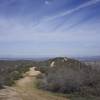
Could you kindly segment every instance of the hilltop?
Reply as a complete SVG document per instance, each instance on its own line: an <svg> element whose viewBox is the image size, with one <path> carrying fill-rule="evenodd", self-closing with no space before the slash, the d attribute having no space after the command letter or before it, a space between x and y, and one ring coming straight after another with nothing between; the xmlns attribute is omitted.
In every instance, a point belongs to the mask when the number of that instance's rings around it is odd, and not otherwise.
<svg viewBox="0 0 100 100"><path fill-rule="evenodd" d="M100 95L100 90L99 86L100 82L100 70L96 69L93 69L90 65L86 65L86 64L74 59L72 59L65 57L57 57L59 58L50 59L44 62L43 61L43 66L40 66L36 69L42 72L43 73L40 78L39 80L39 84L38 84L40 88L51 91L55 92L68 93L78 92L82 94L87 94Z"/></svg>

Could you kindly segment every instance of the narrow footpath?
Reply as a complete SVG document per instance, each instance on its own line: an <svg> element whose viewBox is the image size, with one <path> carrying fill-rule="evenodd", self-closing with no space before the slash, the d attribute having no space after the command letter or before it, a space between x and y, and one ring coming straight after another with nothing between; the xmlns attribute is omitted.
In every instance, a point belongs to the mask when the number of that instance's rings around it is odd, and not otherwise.
<svg viewBox="0 0 100 100"><path fill-rule="evenodd" d="M24 78L21 79L17 81L16 82L15 86L11 87L6 87L6 89L0 90L0 100L70 100L64 97L58 96L52 93L38 89L35 87L36 77L39 73L40 75L40 72L35 70L35 67L31 67L33 68L30 68L30 70L24 74Z"/></svg>

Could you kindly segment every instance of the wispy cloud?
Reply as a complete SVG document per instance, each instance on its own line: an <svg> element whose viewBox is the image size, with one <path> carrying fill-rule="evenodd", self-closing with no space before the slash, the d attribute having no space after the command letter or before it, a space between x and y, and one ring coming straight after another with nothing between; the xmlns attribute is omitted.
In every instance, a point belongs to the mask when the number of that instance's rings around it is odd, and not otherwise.
<svg viewBox="0 0 100 100"><path fill-rule="evenodd" d="M45 18L46 20L47 21L55 19L61 17L71 14L79 10L93 5L98 3L99 1L100 3L100 0L91 0L87 2L83 4L82 4L77 7L64 12L62 12L57 15L50 17Z"/></svg>
<svg viewBox="0 0 100 100"><path fill-rule="evenodd" d="M100 27L99 29L100 23L100 18L99 20L100 14L100 0L75 0L55 0L55 2L50 3L51 4L49 6L44 4L44 0L3 0L3 1L0 5L0 52L0 56L4 57L7 56L21 56L25 57L44 56L60 56L68 54L70 57L70 55L75 56L81 55L85 56L94 55L100 55L100 45L98 45L100 42L100 38L99 40L100 34ZM64 12L59 12L65 9L69 9L71 7L76 7L71 9ZM46 19L42 17L47 16ZM71 29L70 30L67 28L71 27ZM82 21L82 24L80 24L80 21ZM74 25L77 27L72 27ZM60 13L58 15L57 12L58 12ZM81 3L85 1L85 3ZM87 18L89 18L88 22ZM83 24L83 20L84 18L84 22ZM55 16L51 16L54 15L55 13ZM73 14L73 16L70 15ZM76 24L79 23L79 25Z"/></svg>

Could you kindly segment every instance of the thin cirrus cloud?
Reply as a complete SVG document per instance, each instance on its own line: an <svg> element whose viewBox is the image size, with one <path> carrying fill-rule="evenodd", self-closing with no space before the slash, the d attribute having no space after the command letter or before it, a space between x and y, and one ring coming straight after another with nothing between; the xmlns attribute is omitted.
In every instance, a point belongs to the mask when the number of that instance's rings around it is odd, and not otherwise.
<svg viewBox="0 0 100 100"><path fill-rule="evenodd" d="M100 38L99 40L100 34L100 27L99 29L100 23L100 19L99 21L100 13L99 15L100 11L99 3L100 5L100 0L85 0L85 3L80 0L78 1L81 1L74 5L75 1L71 0L71 4L70 2L69 4L70 0L66 1L67 0L55 0L51 3L49 4L45 2L49 0L39 0L35 1L29 0L30 1L24 0L9 0L12 2L8 2L8 0L7 0L2 4L1 2L0 7L4 9L0 9L0 56L4 57L8 55L15 56L25 57L40 56L89 56L100 55L100 46L98 45L100 42ZM68 27L70 27L70 30L68 30ZM45 16L49 16L50 17L45 17ZM71 27L74 26L76 27Z"/></svg>
<svg viewBox="0 0 100 100"><path fill-rule="evenodd" d="M61 12L60 14L50 17L45 18L45 20L48 20L46 21L51 20L56 19L56 18L65 16L73 13L79 10L93 5L100 2L100 0L91 0L87 2L78 6L78 7L71 9L65 12Z"/></svg>
<svg viewBox="0 0 100 100"><path fill-rule="evenodd" d="M76 13L76 16L74 13L80 10L83 9L90 7L92 7L92 6L97 4L100 3L100 0L91 0L89 1L88 1L74 8L68 10L64 12L59 12L61 13L56 14L53 16L51 16L47 17L47 16L41 19L39 23L35 26L35 28L39 28L40 31L45 30L44 32L49 32L47 31L51 32L50 31L52 32L52 29L54 31L55 30L60 31L61 27L63 30L63 24L65 28L66 25L66 27L66 29L71 28L77 25L78 24L82 24L80 23L86 22L84 21L90 19L94 16L93 14L91 18L91 15L88 15L90 16L88 19L88 16L87 18L88 14L86 10L85 9L85 13L83 12L79 12L79 15ZM87 13L87 15L86 17L84 17L86 13ZM48 27L50 28L46 30L46 27ZM67 17L67 16L69 16L68 20ZM67 20L67 24L66 24L66 20ZM65 15L66 18L64 18ZM73 14L75 15L72 15Z"/></svg>

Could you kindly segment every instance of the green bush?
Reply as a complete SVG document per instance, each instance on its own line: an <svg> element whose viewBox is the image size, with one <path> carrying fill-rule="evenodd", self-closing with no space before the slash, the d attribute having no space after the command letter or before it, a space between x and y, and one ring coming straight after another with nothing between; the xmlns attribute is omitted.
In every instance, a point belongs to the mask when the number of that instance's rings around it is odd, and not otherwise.
<svg viewBox="0 0 100 100"><path fill-rule="evenodd" d="M9 86L13 85L15 82L15 80L19 80L18 79L23 77L23 73L27 72L28 70L29 72L29 68L33 66L33 64L37 64L33 61L27 61L21 60L23 61L0 61L0 89L2 89L2 87L6 85Z"/></svg>

